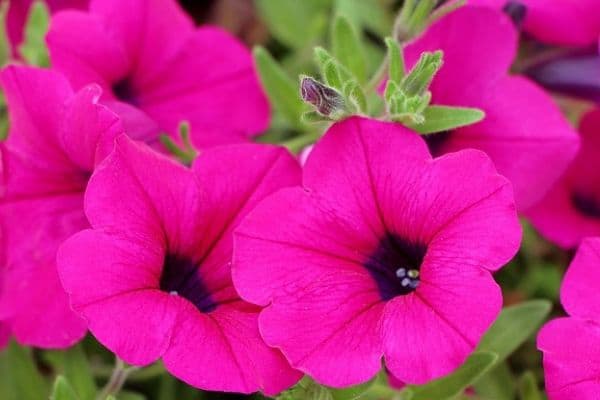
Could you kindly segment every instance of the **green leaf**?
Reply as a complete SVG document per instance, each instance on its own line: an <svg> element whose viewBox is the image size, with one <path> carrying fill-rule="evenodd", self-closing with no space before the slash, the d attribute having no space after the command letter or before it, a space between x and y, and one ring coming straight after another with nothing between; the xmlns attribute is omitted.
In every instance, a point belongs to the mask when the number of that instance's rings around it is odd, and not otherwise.
<svg viewBox="0 0 600 400"><path fill-rule="evenodd" d="M146 396L142 394L130 391L124 390L117 394L116 399L117 400L146 400Z"/></svg>
<svg viewBox="0 0 600 400"><path fill-rule="evenodd" d="M519 396L520 400L544 400L538 386L535 376L532 371L528 371L523 374L519 380Z"/></svg>
<svg viewBox="0 0 600 400"><path fill-rule="evenodd" d="M313 41L323 33L326 27L326 12L330 2L321 0L256 0L255 3L262 17L275 37L288 46L298 49L305 47Z"/></svg>
<svg viewBox="0 0 600 400"><path fill-rule="evenodd" d="M68 380L75 392L81 400L91 400L95 399L97 391L96 385L91 371L89 363L83 350L82 346L78 344L64 353L63 371L65 376Z"/></svg>
<svg viewBox="0 0 600 400"><path fill-rule="evenodd" d="M400 44L395 40L393 38L387 37L385 41L388 50L389 70L389 82L393 82L399 85L402 81L405 76L406 71L403 53L401 49Z"/></svg>
<svg viewBox="0 0 600 400"><path fill-rule="evenodd" d="M498 364L490 371L475 382L474 386L477 393L482 397L497 400L514 400L516 392L515 379L506 361Z"/></svg>
<svg viewBox="0 0 600 400"><path fill-rule="evenodd" d="M37 1L31 6L30 10L26 26L25 25L24 41L19 50L22 57L30 64L44 67L49 65L49 60L48 51L45 42L45 36L49 26L49 12L48 8L43 1Z"/></svg>
<svg viewBox="0 0 600 400"><path fill-rule="evenodd" d="M472 124L481 121L485 115L483 111L473 108L442 106L429 106L423 111L424 123L412 125L409 127L422 134L427 134L445 131Z"/></svg>
<svg viewBox="0 0 600 400"><path fill-rule="evenodd" d="M393 13L391 13L386 2L378 1L352 0L334 0L334 11L339 15L343 15L349 19L354 26L367 29L381 37L385 36L391 32L393 23Z"/></svg>
<svg viewBox="0 0 600 400"><path fill-rule="evenodd" d="M18 400L38 400L47 398L48 394L48 385L38 370L31 354L31 349L18 346L15 342L11 342L6 350L8 357L9 372L11 380L14 382Z"/></svg>
<svg viewBox="0 0 600 400"><path fill-rule="evenodd" d="M504 360L531 336L535 333L547 317L551 309L551 302L544 300L533 300L505 308L501 313L492 326L484 336L481 341L478 347L478 351L489 351L497 354L500 362Z"/></svg>
<svg viewBox="0 0 600 400"><path fill-rule="evenodd" d="M411 386L406 389L407 397L412 400L444 400L453 398L461 393L474 382L493 367L498 358L496 354L488 352L478 352L471 355L461 367L451 374L447 376L433 381L425 385L419 386Z"/></svg>
<svg viewBox="0 0 600 400"><path fill-rule="evenodd" d="M353 74L358 81L364 83L367 77L367 65L365 56L365 52L358 34L346 17L340 15L336 17L333 25L332 34L332 42L333 54L339 61L343 65Z"/></svg>
<svg viewBox="0 0 600 400"><path fill-rule="evenodd" d="M261 82L274 108L292 125L297 127L301 127L300 116L305 110L303 102L300 97L297 84L294 80L289 77L265 49L261 47L255 47L253 53L255 62L257 67Z"/></svg>
<svg viewBox="0 0 600 400"><path fill-rule="evenodd" d="M417 63L404 79L401 86L406 95L410 97L423 94L427 89L431 83L435 75L443 65L443 52L439 50L432 53L430 52L423 52Z"/></svg>
<svg viewBox="0 0 600 400"><path fill-rule="evenodd" d="M329 400L334 400L333 396L329 389L316 383L306 375L299 383L290 389L280 394L277 398L279 400Z"/></svg>
<svg viewBox="0 0 600 400"><path fill-rule="evenodd" d="M362 384L342 389L329 388L331 395L333 400L357 400L361 398L372 386L379 378L379 374L377 376L369 381Z"/></svg>
<svg viewBox="0 0 600 400"><path fill-rule="evenodd" d="M50 400L80 400L75 393L72 387L62 375L59 375L56 379L53 387L53 391Z"/></svg>
<svg viewBox="0 0 600 400"><path fill-rule="evenodd" d="M6 30L6 17L9 5L7 1L0 3L0 66L2 66L8 61L10 57L10 53L11 49Z"/></svg>

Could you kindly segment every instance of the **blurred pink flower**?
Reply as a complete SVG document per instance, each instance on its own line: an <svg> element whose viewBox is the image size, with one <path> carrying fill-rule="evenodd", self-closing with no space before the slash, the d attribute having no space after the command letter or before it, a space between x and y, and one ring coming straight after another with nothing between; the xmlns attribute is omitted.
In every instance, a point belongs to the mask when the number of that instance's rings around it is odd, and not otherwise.
<svg viewBox="0 0 600 400"><path fill-rule="evenodd" d="M575 46L586 46L596 44L600 35L600 1L595 0L468 0L471 5L484 5L508 11L517 7L525 6L525 14L523 22L523 30L542 42L554 45Z"/></svg>
<svg viewBox="0 0 600 400"><path fill-rule="evenodd" d="M383 355L387 369L401 382L420 384L449 373L461 364L474 348L501 308L502 295L491 274L511 259L518 249L521 235L510 183L498 174L487 156L478 150L467 150L432 159L419 136L397 124L354 117L333 125L313 149L304 168L303 188L284 189L266 199L249 213L235 233L233 276L235 287L245 300L264 307L259 319L260 330L267 344L281 349L292 365L326 386L342 387L367 381L380 370Z"/></svg>
<svg viewBox="0 0 600 400"><path fill-rule="evenodd" d="M566 172L541 201L526 211L526 215L543 236L564 248L575 248L586 236L600 236L600 108L587 113L582 120L580 127L582 146L574 161Z"/></svg>
<svg viewBox="0 0 600 400"><path fill-rule="evenodd" d="M537 346L543 353L545 384L550 400L597 400L600 396L600 237L584 239L564 278L561 290L561 302L570 317L559 318L551 321L544 326L538 336Z"/></svg>
<svg viewBox="0 0 600 400"><path fill-rule="evenodd" d="M57 248L67 237L88 226L83 210L83 196L88 178L95 164L111 149L114 137L122 132L118 118L104 106L96 104L102 90L96 85L87 86L75 94L65 79L56 72L26 67L7 67L0 73L0 78L8 103L10 126L9 138L0 144L2 160L0 190L0 226L3 236L1 255L4 277L0 291L0 321L5 321L20 343L41 347L66 347L80 339L86 331L85 323L69 307L67 298L59 282L55 261Z"/></svg>
<svg viewBox="0 0 600 400"><path fill-rule="evenodd" d="M487 153L500 173L508 178L513 185L517 207L520 211L538 201L563 172L576 153L578 145L578 135L570 126L550 97L540 88L526 78L508 75L509 68L516 54L517 36L511 21L503 14L485 7L465 6L434 24L422 36L406 46L407 65L413 65L423 51L444 50L444 65L436 76L430 89L433 95L432 103L480 108L485 111L487 117L481 122L467 127L426 136L429 147L434 156L468 148L479 149Z"/></svg>
<svg viewBox="0 0 600 400"><path fill-rule="evenodd" d="M300 378L300 373L291 369L280 352L265 345L259 334L257 319L260 308L241 300L233 288L230 271L233 248L233 231L243 216L265 196L281 188L300 183L300 169L296 160L282 148L264 145L243 144L219 147L201 152L191 170L151 150L146 146L121 135L113 152L95 172L90 181L85 200L86 214L93 228L76 234L61 247L58 258L60 276L74 309L88 321L90 330L98 340L129 364L146 365L161 358L168 371L189 384L202 389L250 393L260 389L271 396L289 387Z"/></svg>
<svg viewBox="0 0 600 400"><path fill-rule="evenodd" d="M67 11L55 14L47 38L53 66L63 72L76 88L92 82L100 84L104 91L103 101L120 115L127 131L144 137L147 143L156 144L159 133L165 131L174 136L181 121L186 120L191 124L193 142L200 147L217 144L245 141L267 127L270 115L269 106L256 78L250 53L237 39L217 27L204 27L196 29L191 21L174 0L91 0L89 12Z"/></svg>
<svg viewBox="0 0 600 400"><path fill-rule="evenodd" d="M18 57L18 48L23 41L24 31L31 7L35 0L10 0L8 11L6 18L6 25L7 35L11 46L11 50L14 57ZM66 9L85 9L90 0L43 0L48 6L51 13ZM0 4L6 2L2 0Z"/></svg>

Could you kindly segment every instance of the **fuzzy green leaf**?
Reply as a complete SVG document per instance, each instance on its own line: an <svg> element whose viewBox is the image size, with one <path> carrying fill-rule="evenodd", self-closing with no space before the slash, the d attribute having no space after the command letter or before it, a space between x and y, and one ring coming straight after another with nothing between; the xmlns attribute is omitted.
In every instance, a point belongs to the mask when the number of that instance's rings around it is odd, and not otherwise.
<svg viewBox="0 0 600 400"><path fill-rule="evenodd" d="M388 37L385 41L388 50L389 70L389 80L399 85L402 81L406 74L406 70L403 53L399 43L392 38Z"/></svg>
<svg viewBox="0 0 600 400"><path fill-rule="evenodd" d="M49 65L49 61L48 50L45 41L45 36L49 26L49 10L43 1L36 1L30 9L24 35L24 41L19 50L20 54L29 64L44 67Z"/></svg>
<svg viewBox="0 0 600 400"><path fill-rule="evenodd" d="M482 120L485 115L483 111L473 108L442 106L428 106L423 112L424 122L409 127L422 134L427 134L446 131L478 122Z"/></svg>
<svg viewBox="0 0 600 400"><path fill-rule="evenodd" d="M478 351L489 351L497 354L500 362L504 360L531 336L535 333L547 317L551 309L550 302L543 300L533 300L505 308L501 313L492 326L484 336L481 341L478 347Z"/></svg>
<svg viewBox="0 0 600 400"><path fill-rule="evenodd" d="M346 17L342 16L338 16L334 22L332 32L332 42L333 54L339 61L343 65L352 73L359 82L365 82L367 75L367 64L365 56L365 52L358 34Z"/></svg>
<svg viewBox="0 0 600 400"><path fill-rule="evenodd" d="M497 400L514 400L516 392L515 379L506 361L498 364L493 369L479 379L474 385L476 392L485 398Z"/></svg>
<svg viewBox="0 0 600 400"><path fill-rule="evenodd" d="M265 49L261 47L256 47L253 52L254 58L258 71L262 85L275 109L292 125L297 127L301 126L300 117L304 110L304 104L299 95L297 83L286 74L283 70Z"/></svg>
<svg viewBox="0 0 600 400"><path fill-rule="evenodd" d="M63 366L65 376L75 392L81 400L92 400L95 398L97 390L90 366L85 354L81 345L77 345L64 352L64 361Z"/></svg>
<svg viewBox="0 0 600 400"><path fill-rule="evenodd" d="M480 377L492 368L498 358L496 354L488 352L478 352L471 355L462 366L458 368L455 372L447 376L433 381L425 385L419 386L411 386L406 389L407 395L406 397L412 400L429 400L433 399L440 400L452 399L461 393Z"/></svg>
<svg viewBox="0 0 600 400"><path fill-rule="evenodd" d="M56 379L53 387L53 391L50 400L80 400L76 394L71 386L63 376L59 375Z"/></svg>

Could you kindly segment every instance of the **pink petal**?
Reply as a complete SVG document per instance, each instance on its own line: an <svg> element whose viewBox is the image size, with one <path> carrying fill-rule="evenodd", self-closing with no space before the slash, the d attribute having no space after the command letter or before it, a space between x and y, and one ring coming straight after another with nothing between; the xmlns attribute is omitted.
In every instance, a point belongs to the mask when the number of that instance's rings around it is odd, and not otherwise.
<svg viewBox="0 0 600 400"><path fill-rule="evenodd" d="M71 194L5 203L0 206L0 223L4 238L4 252L2 256L6 263L3 290L0 290L0 319L8 321L15 336L20 343L45 348L59 348L68 347L82 338L86 330L85 323L70 308L67 297L60 284L55 263L56 252L59 246L67 237L87 226L82 210L82 194Z"/></svg>
<svg viewBox="0 0 600 400"><path fill-rule="evenodd" d="M386 366L398 380L411 384L422 384L451 372L461 365L467 357L475 348L481 337L497 316L502 306L502 296L499 288L488 271L468 265L458 266L447 266L442 263L431 264L426 260L421 269L421 284L412 294L396 297L386 305L382 327Z"/></svg>
<svg viewBox="0 0 600 400"><path fill-rule="evenodd" d="M144 82L140 99L141 107L158 122L161 127L170 132L176 131L178 124L183 120L190 122L195 142L200 145L204 144L203 130L215 131L218 127L222 135L241 135L248 136L264 130L268 127L270 111L267 100L259 85L253 66L250 52L232 36L219 28L203 27L190 36L181 50L149 81Z"/></svg>
<svg viewBox="0 0 600 400"><path fill-rule="evenodd" d="M191 171L183 166L168 158L151 150L148 146L133 141L124 135L116 139L115 149L97 169L91 179L86 193L85 210L91 225L96 229L104 229L108 231L122 231L124 226L138 238L160 244L165 237L169 239L169 246L175 250L181 243L195 236L199 222L195 217L198 207L198 189Z"/></svg>
<svg viewBox="0 0 600 400"><path fill-rule="evenodd" d="M446 104L466 105L483 109L486 113L485 119L479 123L453 132L447 142L444 151L448 152L468 148L475 148L485 151L494 162L499 172L508 178L514 186L517 206L522 210L539 201L564 172L579 148L578 134L571 127L550 97L541 89L526 79L519 77L510 77L497 81L496 85L488 85L487 89L476 95L466 96L458 92L439 101Z"/></svg>
<svg viewBox="0 0 600 400"><path fill-rule="evenodd" d="M111 35L103 24L101 19L96 15L78 11L63 11L53 16L50 28L46 38L53 67L64 73L76 89L81 88L88 84L93 83L99 84L103 88L105 95L110 96L112 92L112 84L126 75L134 61L131 56Z"/></svg>
<svg viewBox="0 0 600 400"><path fill-rule="evenodd" d="M84 170L92 171L97 163L103 160L110 152L114 146L114 139L124 132L121 122L117 115L106 107L97 103L103 91L100 87L93 84L83 88L69 101L62 124L61 137L62 147L72 161Z"/></svg>
<svg viewBox="0 0 600 400"><path fill-rule="evenodd" d="M98 15L102 20L106 30L113 42L122 44L125 52L130 58L132 62L132 70L128 72L135 78L133 84L137 86L144 86L147 81L154 79L156 74L163 68L165 62L177 51L183 46L186 37L193 32L193 22L174 0L129 0L125 2L118 0L91 0L90 5L90 12L94 15Z"/></svg>
<svg viewBox="0 0 600 400"><path fill-rule="evenodd" d="M598 294L600 291L600 238L594 237L584 239L568 269L563 281L561 289L561 301L566 311L572 316L588 319L600 320L600 298Z"/></svg>
<svg viewBox="0 0 600 400"><path fill-rule="evenodd" d="M435 100L439 102L451 94L466 94L475 93L482 90L482 85L487 85L504 76L515 58L517 47L517 33L508 17L497 11L482 7L475 7L467 5L441 19L426 30L424 34L406 46L405 52L407 65L412 66L417 60L422 52L427 51L444 50L443 66L436 76L431 90Z"/></svg>
<svg viewBox="0 0 600 400"><path fill-rule="evenodd" d="M554 400L593 400L600 397L600 345L600 328L596 323L573 318L560 318L550 322L543 327L538 336L537 344L539 349L544 353L544 368L546 389L550 398Z"/></svg>
<svg viewBox="0 0 600 400"><path fill-rule="evenodd" d="M177 323L171 345L164 357L166 368L177 377L194 386L208 390L249 393L261 390L268 395L274 395L291 386L300 378L301 374L292 370L281 354L276 350L266 347L258 331L257 313L240 309L233 305L222 305L210 314L200 313L189 304L183 308Z"/></svg>

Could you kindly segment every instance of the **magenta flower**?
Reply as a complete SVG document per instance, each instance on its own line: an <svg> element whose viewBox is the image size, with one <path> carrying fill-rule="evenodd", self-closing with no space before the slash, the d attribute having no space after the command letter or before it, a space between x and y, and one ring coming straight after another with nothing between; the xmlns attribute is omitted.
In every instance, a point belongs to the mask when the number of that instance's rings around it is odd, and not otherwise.
<svg viewBox="0 0 600 400"><path fill-rule="evenodd" d="M17 56L17 50L23 40L24 30L30 10L34 0L10 0L8 11L6 18L6 25L7 35L10 43L13 56ZM85 9L90 0L44 0L52 13L65 9ZM4 1L0 0L1 5Z"/></svg>
<svg viewBox="0 0 600 400"><path fill-rule="evenodd" d="M508 262L518 249L521 235L510 183L496 172L490 160L481 151L465 150L432 160L423 141L414 133L396 124L354 117L333 125L311 152L304 170L303 188L284 189L266 199L249 214L236 231L233 276L235 287L245 300L264 307L259 319L261 332L267 344L281 349L291 364L323 384L339 387L367 381L380 369L383 355L387 369L400 381L419 384L448 373L460 365L474 348L501 308L502 295L490 272Z"/></svg>
<svg viewBox="0 0 600 400"><path fill-rule="evenodd" d="M19 342L40 347L66 347L80 339L86 331L85 322L71 310L57 274L55 260L57 248L67 237L88 226L83 210L83 195L89 175L98 159L108 152L115 136L122 132L118 118L104 106L96 104L102 90L96 85L87 86L74 95L66 79L56 72L26 67L8 67L0 73L0 79L8 102L10 121L9 138L0 145L2 161L2 174L0 206L0 227L3 233L2 257L4 272L3 286L0 290L0 320L7 323Z"/></svg>
<svg viewBox="0 0 600 400"><path fill-rule="evenodd" d="M299 372L292 370L279 351L266 347L259 334L257 320L260 309L241 300L233 288L230 271L233 246L232 231L247 212L265 196L281 188L299 183L301 169L290 154L278 147L245 144L220 147L202 152L191 170L123 136L118 138L115 150L92 176L85 199L86 214L93 228L76 234L63 245L58 256L59 272L73 308L89 322L89 328L98 340L127 362L136 365L148 364L160 358L171 373L191 385L204 389L250 393L260 389L274 395L299 380Z"/></svg>
<svg viewBox="0 0 600 400"><path fill-rule="evenodd" d="M244 141L267 127L269 120L269 106L255 75L249 51L233 37L217 27L194 28L193 23L173 0L91 0L89 12L65 11L54 16L47 38L53 66L62 71L76 88L92 82L99 83L105 92L103 101L122 117L126 130L144 136L147 143L155 142L160 131L175 133L181 120L190 121L194 142L198 146Z"/></svg>
<svg viewBox="0 0 600 400"><path fill-rule="evenodd" d="M600 34L600 3L596 0L571 0L563 1L541 0L470 0L470 4L490 6L497 9L502 9L510 14L517 12L523 15L523 29L538 40L549 44L571 46L586 46L596 44Z"/></svg>
<svg viewBox="0 0 600 400"><path fill-rule="evenodd" d="M565 309L570 316L556 319L546 324L539 333L537 344L543 355L546 389L551 400L597 400L600 396L600 237L584 239L564 278L561 290L561 301Z"/></svg>
<svg viewBox="0 0 600 400"><path fill-rule="evenodd" d="M500 173L513 183L517 207L522 210L539 200L564 171L577 151L578 137L549 96L532 82L520 76L508 76L507 71L516 54L517 36L510 20L503 14L488 8L465 6L434 24L419 38L406 47L407 64L414 64L422 52L440 49L444 51L444 65L435 78L431 87L433 103L481 108L487 115L481 123L450 131L427 136L428 145L434 156L467 148L480 149L487 153Z"/></svg>
<svg viewBox="0 0 600 400"><path fill-rule="evenodd" d="M575 248L586 236L600 236L600 173L598 169L600 165L600 138L598 134L600 130L600 108L586 114L582 120L580 127L582 146L577 156L566 172L541 201L527 211L527 215L533 224L543 236L564 248Z"/></svg>

